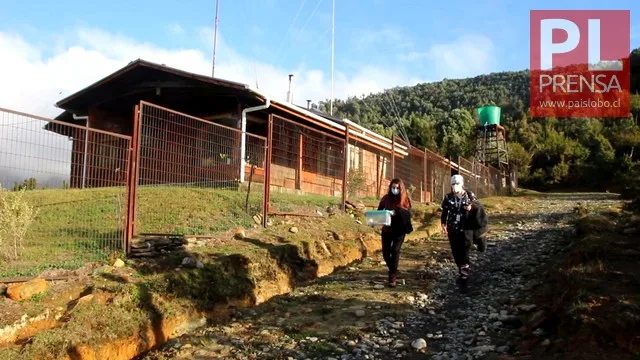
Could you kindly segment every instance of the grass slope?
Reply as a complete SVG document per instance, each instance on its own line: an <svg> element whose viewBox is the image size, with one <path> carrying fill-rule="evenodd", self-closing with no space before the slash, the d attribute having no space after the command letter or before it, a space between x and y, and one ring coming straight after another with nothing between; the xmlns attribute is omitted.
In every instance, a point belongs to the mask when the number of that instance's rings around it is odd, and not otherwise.
<svg viewBox="0 0 640 360"><path fill-rule="evenodd" d="M26 191L24 199L39 212L34 223L30 229L19 260L0 263L0 277L35 275L46 269L59 268L76 268L88 261L104 260L114 253L120 252L125 228L127 199L128 195L125 188L100 188L96 189L38 190ZM249 201L250 212L246 213L245 204L246 193L239 191L176 187L148 187L139 189L137 197L137 233L191 234L196 235L217 233L240 226L250 227L254 224L252 216L262 212L262 194L258 191L252 192ZM313 213L317 210L325 211L327 207L339 204L340 198L308 195L286 195L277 193L271 195L271 206L273 211Z"/></svg>

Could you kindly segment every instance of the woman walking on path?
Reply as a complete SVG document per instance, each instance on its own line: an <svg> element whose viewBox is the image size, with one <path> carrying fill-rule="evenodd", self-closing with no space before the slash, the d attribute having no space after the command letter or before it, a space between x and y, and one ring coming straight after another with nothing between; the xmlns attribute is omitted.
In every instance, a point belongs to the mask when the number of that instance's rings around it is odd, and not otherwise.
<svg viewBox="0 0 640 360"><path fill-rule="evenodd" d="M469 212L474 208L480 207L479 201L473 192L464 189L464 178L460 175L455 175L451 177L451 187L452 191L446 195L442 203L441 225L443 233L447 234L454 259L459 270L459 275L458 282L463 292L467 291L467 284L470 273L470 265L469 254L471 243L465 235L466 223L469 217Z"/></svg>
<svg viewBox="0 0 640 360"><path fill-rule="evenodd" d="M388 268L388 281L390 287L395 287L399 262L399 258L400 250L405 238L405 235L412 232L411 219L411 201L402 180L395 178L390 183L387 194L382 198L378 206L378 210L388 210L392 211L391 222L391 226L383 226L382 231L382 247L383 257Z"/></svg>

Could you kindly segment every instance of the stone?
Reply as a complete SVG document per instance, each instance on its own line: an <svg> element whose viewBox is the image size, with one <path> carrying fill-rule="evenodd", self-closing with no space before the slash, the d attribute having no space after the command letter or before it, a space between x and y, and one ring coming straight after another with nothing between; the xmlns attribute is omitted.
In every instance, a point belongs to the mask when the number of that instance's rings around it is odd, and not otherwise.
<svg viewBox="0 0 640 360"><path fill-rule="evenodd" d="M200 269L204 268L204 264L198 260L192 257L185 257L182 262L181 265L184 267L192 268L196 268Z"/></svg>
<svg viewBox="0 0 640 360"><path fill-rule="evenodd" d="M8 286L6 292L7 296L11 299L15 301L20 301L32 298L33 296L44 293L48 290L48 285L46 279L34 279L29 281L21 283L15 283Z"/></svg>
<svg viewBox="0 0 640 360"><path fill-rule="evenodd" d="M356 318L357 317L364 317L366 314L365 310L359 309L355 311Z"/></svg>
<svg viewBox="0 0 640 360"><path fill-rule="evenodd" d="M294 233L294 234L299 232L299 229L298 228L294 226L295 227L292 227L288 230L292 233Z"/></svg>
<svg viewBox="0 0 640 360"><path fill-rule="evenodd" d="M484 353L489 352L491 352L495 350L495 346L491 345L481 345L483 346L479 346L471 348L470 351L475 353L476 352Z"/></svg>
<svg viewBox="0 0 640 360"><path fill-rule="evenodd" d="M427 346L426 340L420 338L415 340L411 343L411 345L412 347L417 350L421 350L426 348Z"/></svg>
<svg viewBox="0 0 640 360"><path fill-rule="evenodd" d="M337 241L341 241L344 240L344 236L334 231L330 230L329 229L328 233L330 237Z"/></svg>
<svg viewBox="0 0 640 360"><path fill-rule="evenodd" d="M546 339L540 344L542 347L546 347L550 345L551 343L552 342L548 339Z"/></svg>
<svg viewBox="0 0 640 360"><path fill-rule="evenodd" d="M385 286L380 284L376 284L375 286L374 284L374 289L379 290L381 290L385 288Z"/></svg>
<svg viewBox="0 0 640 360"><path fill-rule="evenodd" d="M115 262L114 261L113 267L117 268L121 268L125 266L125 265L124 261L118 258Z"/></svg>
<svg viewBox="0 0 640 360"><path fill-rule="evenodd" d="M234 236L236 239L244 239L246 238L246 234L245 230L242 227L238 227L235 231Z"/></svg>

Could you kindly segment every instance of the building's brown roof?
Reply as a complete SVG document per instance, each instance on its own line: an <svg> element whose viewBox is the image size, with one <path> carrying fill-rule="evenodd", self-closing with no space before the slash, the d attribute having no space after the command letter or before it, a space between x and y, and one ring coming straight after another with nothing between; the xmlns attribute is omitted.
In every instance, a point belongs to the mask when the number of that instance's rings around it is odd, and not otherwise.
<svg viewBox="0 0 640 360"><path fill-rule="evenodd" d="M247 94L247 86L243 84L226 80L209 77L138 59L131 62L126 66L102 79L75 93L57 102L56 106L62 109L68 110L78 115L86 115L87 104L90 100L103 95L108 95L114 97L127 95L136 91L140 92L146 89L154 89L158 86L169 87L195 87L206 85L219 87L230 90ZM118 93L119 90L127 93Z"/></svg>

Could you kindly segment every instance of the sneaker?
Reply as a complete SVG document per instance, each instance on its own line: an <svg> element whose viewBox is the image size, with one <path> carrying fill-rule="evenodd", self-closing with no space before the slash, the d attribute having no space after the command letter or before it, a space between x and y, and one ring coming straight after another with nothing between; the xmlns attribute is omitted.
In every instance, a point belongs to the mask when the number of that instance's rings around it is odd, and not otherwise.
<svg viewBox="0 0 640 360"><path fill-rule="evenodd" d="M396 287L396 274L390 274L389 277L389 287Z"/></svg>

